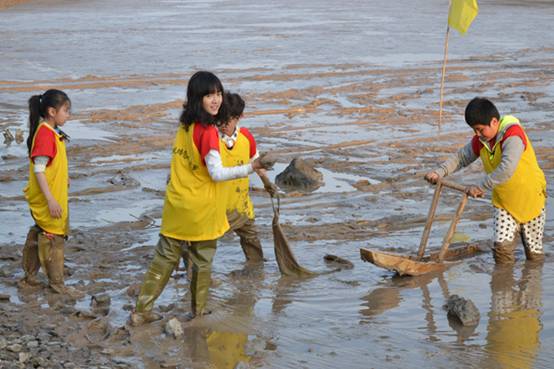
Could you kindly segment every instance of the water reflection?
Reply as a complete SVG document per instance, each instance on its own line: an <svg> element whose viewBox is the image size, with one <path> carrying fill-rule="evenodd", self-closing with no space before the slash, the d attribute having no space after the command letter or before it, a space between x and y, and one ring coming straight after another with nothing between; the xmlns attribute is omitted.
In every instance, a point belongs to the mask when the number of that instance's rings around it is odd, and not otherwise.
<svg viewBox="0 0 554 369"><path fill-rule="evenodd" d="M241 270L231 272L230 277L236 292L229 298L219 304L223 314L216 316L212 321L209 317L204 324L193 325L185 331L185 350L192 360L192 368L206 368L231 369L241 365L247 365L252 362L253 357L247 353L249 335L253 330L254 307L258 298L258 294L264 279L263 268L247 265Z"/></svg>
<svg viewBox="0 0 554 369"><path fill-rule="evenodd" d="M377 288L373 290L368 294L362 297L362 309L360 309L360 313L364 318L362 322L370 320L374 317L383 313L388 310L398 307L401 301L400 292L404 289L420 288L422 291L422 306L426 313L426 318L430 331L435 331L432 327L434 324L432 316L431 297L427 285L437 278L446 298L448 297L448 289L443 273L431 273L414 277L400 276L396 275L386 282L386 286Z"/></svg>
<svg viewBox="0 0 554 369"><path fill-rule="evenodd" d="M514 266L496 266L493 272L491 282L491 308L487 330L487 342L485 348L487 355L486 364L482 367L493 368L516 368L520 369L533 367L534 362L540 346L540 332L542 328L541 320L542 290L541 285L543 265L531 262L526 262L523 267L519 281L517 281L514 272Z"/></svg>

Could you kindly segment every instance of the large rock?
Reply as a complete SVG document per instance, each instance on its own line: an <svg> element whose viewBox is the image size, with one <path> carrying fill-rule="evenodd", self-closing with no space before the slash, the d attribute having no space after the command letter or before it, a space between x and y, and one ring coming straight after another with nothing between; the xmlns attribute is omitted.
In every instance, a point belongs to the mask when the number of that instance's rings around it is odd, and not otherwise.
<svg viewBox="0 0 554 369"><path fill-rule="evenodd" d="M457 318L461 324L465 326L474 326L478 324L480 319L480 314L478 310L472 301L464 298L457 295L451 295L448 300L444 307L447 311L449 317Z"/></svg>
<svg viewBox="0 0 554 369"><path fill-rule="evenodd" d="M312 161L304 160L300 158L294 158L287 168L281 173L276 176L276 184L281 188L285 190L289 190L312 191L320 187L323 183L323 174L315 169Z"/></svg>

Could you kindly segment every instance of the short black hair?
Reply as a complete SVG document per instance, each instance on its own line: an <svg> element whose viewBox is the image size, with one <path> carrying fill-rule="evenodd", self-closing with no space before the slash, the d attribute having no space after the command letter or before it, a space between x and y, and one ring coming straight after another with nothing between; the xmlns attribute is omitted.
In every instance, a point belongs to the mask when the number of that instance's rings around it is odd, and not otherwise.
<svg viewBox="0 0 554 369"><path fill-rule="evenodd" d="M501 119L498 111L494 104L489 100L487 98L475 97L468 104L465 110L465 119L467 124L472 127L479 124L482 125L490 125L492 118Z"/></svg>
<svg viewBox="0 0 554 369"><path fill-rule="evenodd" d="M229 118L238 118L243 114L245 106L245 102L244 101L239 94L227 92L225 95L225 99L227 106L227 112Z"/></svg>

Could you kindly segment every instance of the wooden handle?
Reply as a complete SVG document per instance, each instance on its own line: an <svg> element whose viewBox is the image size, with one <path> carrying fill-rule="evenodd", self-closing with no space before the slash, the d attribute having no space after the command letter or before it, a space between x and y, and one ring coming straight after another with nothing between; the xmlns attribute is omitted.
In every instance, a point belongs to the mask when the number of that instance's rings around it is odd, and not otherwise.
<svg viewBox="0 0 554 369"><path fill-rule="evenodd" d="M463 193L466 193L466 186L464 186L454 182L442 179L440 179L439 182L445 187L459 191Z"/></svg>
<svg viewBox="0 0 554 369"><path fill-rule="evenodd" d="M457 224L458 223L462 213L468 200L468 195L464 193L464 195L458 207L454 216L453 216L451 224L447 233L444 238L439 255L439 261L442 262L448 249L451 240L455 232Z"/></svg>
<svg viewBox="0 0 554 369"><path fill-rule="evenodd" d="M439 200L443 184L443 182L439 181L436 186L432 202L429 211L427 219L422 236L417 256L417 260L420 260L424 255L425 249L427 245L432 224L433 223L436 210Z"/></svg>

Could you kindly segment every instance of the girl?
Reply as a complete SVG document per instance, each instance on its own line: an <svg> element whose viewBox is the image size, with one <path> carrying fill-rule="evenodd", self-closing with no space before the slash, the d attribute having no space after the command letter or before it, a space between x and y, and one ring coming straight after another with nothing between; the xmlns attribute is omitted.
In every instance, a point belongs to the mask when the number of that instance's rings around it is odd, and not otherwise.
<svg viewBox="0 0 554 369"><path fill-rule="evenodd" d="M216 242L229 228L226 216L226 199L225 186L220 182L247 176L255 170L271 167L274 161L263 156L248 164L232 167L223 167L219 150L219 137L216 125L227 120L225 110L222 106L224 90L220 80L211 72L201 71L194 74L189 81L187 89L187 100L180 118L180 123L173 145L170 176L166 191L159 242L156 247L154 257L145 276L136 304L136 309L131 315L130 321L133 326L160 319L159 315L152 312L154 302L161 293L169 278L182 256L186 256L192 262L192 275L190 283L192 312L189 319L206 314L206 304L211 278L211 264L216 248Z"/></svg>
<svg viewBox="0 0 554 369"><path fill-rule="evenodd" d="M36 224L30 229L24 246L22 263L25 275L22 283L30 285L38 285L37 273L41 266L48 277L50 289L58 293L69 293L74 292L64 286L64 240L68 233L68 166L65 143L68 138L60 129L66 122L70 115L71 102L67 94L59 90L51 89L40 95L34 95L29 100L29 133L27 144L30 162L29 182L24 191L25 198L28 202L32 216Z"/></svg>

